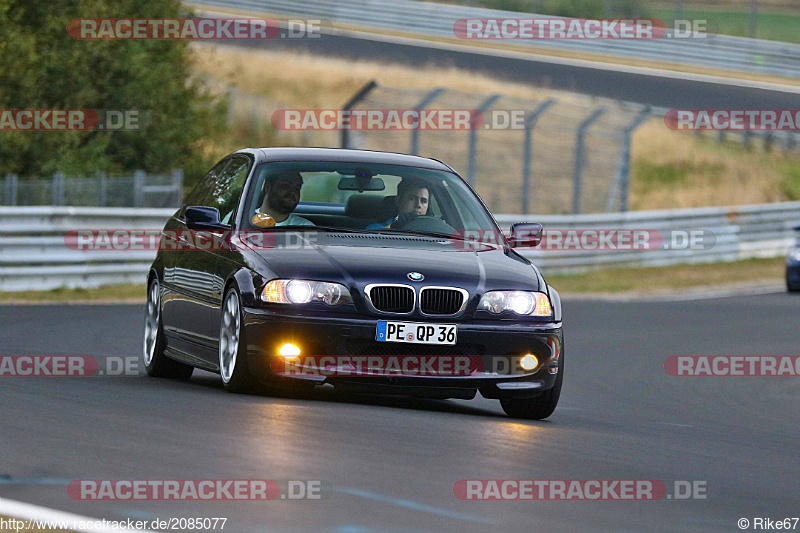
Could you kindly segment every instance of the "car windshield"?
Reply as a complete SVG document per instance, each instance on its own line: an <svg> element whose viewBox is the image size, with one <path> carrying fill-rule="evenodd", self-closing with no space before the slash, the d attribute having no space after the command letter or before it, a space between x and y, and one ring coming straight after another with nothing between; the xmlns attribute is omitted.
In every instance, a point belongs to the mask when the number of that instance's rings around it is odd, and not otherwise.
<svg viewBox="0 0 800 533"><path fill-rule="evenodd" d="M396 232L426 234L446 234L471 229L493 230L498 227L477 197L458 176L450 172L405 166L377 164L328 162L293 163L265 163L256 169L246 202L242 226L248 229L309 226L369 232Z"/></svg>

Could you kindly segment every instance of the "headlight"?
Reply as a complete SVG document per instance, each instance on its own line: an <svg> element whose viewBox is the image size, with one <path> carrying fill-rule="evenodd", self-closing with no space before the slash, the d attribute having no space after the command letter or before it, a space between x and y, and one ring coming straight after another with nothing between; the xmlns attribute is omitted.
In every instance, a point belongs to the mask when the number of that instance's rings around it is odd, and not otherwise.
<svg viewBox="0 0 800 533"><path fill-rule="evenodd" d="M351 296L347 288L340 284L336 283L300 280L277 279L268 282L262 293L262 300L271 303L300 304L319 301L329 305L337 305L352 302Z"/></svg>
<svg viewBox="0 0 800 533"><path fill-rule="evenodd" d="M478 310L486 310L493 314L499 314L505 311L511 311L520 315L547 317L552 316L552 307L549 299L546 294L539 292L515 291L490 291L483 295L478 306Z"/></svg>

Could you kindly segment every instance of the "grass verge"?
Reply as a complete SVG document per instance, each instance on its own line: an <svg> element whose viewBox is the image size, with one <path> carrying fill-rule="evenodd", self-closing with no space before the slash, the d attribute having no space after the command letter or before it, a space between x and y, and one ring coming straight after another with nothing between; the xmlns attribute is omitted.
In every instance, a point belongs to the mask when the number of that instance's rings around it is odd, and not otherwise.
<svg viewBox="0 0 800 533"><path fill-rule="evenodd" d="M615 293L629 292L646 294L654 291L710 288L752 282L780 282L784 277L784 257L764 259L753 259L734 262L701 264L695 265L677 265L660 267L603 269L577 274L544 274L547 281L562 294Z"/></svg>
<svg viewBox="0 0 800 533"><path fill-rule="evenodd" d="M28 303L45 302L118 302L123 303L144 302L146 298L146 284L124 284L122 285L112 285L96 288L79 288L75 289L61 288L52 290L40 291L0 292L0 303L17 303L24 302Z"/></svg>
<svg viewBox="0 0 800 533"><path fill-rule="evenodd" d="M590 293L647 292L670 289L706 288L749 282L780 282L784 276L784 257L765 259L754 259L735 262L636 268L612 268L577 274L545 274L547 281L562 293ZM48 291L0 292L0 303L75 302L109 302L132 303L145 301L145 284L131 284L88 289L59 289Z"/></svg>

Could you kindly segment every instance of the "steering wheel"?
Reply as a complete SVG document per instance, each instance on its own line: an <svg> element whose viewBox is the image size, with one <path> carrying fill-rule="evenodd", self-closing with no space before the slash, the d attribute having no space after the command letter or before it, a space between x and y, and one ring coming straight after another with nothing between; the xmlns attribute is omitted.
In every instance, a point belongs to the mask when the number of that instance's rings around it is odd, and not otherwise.
<svg viewBox="0 0 800 533"><path fill-rule="evenodd" d="M443 220L433 216L421 215L414 218L400 228L404 230L442 233L450 235L456 231L453 227Z"/></svg>

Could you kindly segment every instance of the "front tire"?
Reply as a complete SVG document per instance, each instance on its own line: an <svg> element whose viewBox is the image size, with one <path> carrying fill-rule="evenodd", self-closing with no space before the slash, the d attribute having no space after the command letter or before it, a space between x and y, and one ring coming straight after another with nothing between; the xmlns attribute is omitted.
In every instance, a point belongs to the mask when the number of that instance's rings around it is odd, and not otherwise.
<svg viewBox="0 0 800 533"><path fill-rule="evenodd" d="M530 399L500 399L502 408L507 415L514 418L537 420L545 419L553 413L558 403L562 386L563 378L564 365L562 352L559 359L558 373L554 386L537 397Z"/></svg>
<svg viewBox="0 0 800 533"><path fill-rule="evenodd" d="M250 374L247 358L247 345L245 341L240 296L235 287L231 287L226 291L222 306L219 343L219 357L220 373L224 388L230 392L239 393L248 393L255 392L258 387L258 381Z"/></svg>
<svg viewBox="0 0 800 533"><path fill-rule="evenodd" d="M148 294L145 315L145 321L143 347L143 354L145 369L148 376L176 379L185 381L189 379L194 371L193 367L168 358L164 353L166 344L161 316L161 294L160 287L157 277L153 279L148 287Z"/></svg>

